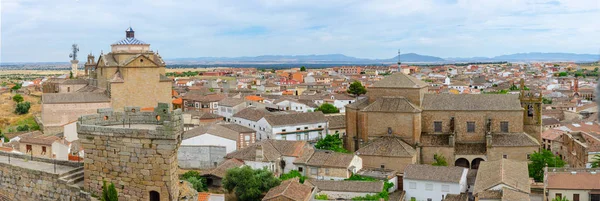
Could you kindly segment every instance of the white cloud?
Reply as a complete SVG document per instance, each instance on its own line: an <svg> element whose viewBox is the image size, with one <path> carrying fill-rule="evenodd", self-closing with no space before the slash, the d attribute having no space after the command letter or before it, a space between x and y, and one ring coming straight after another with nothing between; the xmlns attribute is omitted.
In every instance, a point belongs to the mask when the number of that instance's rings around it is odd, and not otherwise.
<svg viewBox="0 0 600 201"><path fill-rule="evenodd" d="M600 28L600 1L594 0L579 1L505 0L480 1L476 0L384 0L364 1L333 0L329 1L313 0L194 1L190 0L166 1L143 0L135 1L58 0L48 1L2 0L1 61L67 61L70 44L78 43L82 52L108 51L110 44L124 36L124 31L131 22L139 39L148 42L166 58L213 56L252 56L266 54L315 54L338 53L367 58L389 58L395 55L396 50L446 57L467 56L491 56L511 53L536 51L551 52L566 51L580 53L597 53L600 42L597 38ZM244 29L255 34L244 34Z"/></svg>

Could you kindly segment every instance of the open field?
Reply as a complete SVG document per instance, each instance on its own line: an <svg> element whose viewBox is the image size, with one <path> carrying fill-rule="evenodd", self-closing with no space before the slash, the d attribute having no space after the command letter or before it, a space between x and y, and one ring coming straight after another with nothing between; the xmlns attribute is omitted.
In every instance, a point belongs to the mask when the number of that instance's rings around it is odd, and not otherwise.
<svg viewBox="0 0 600 201"><path fill-rule="evenodd" d="M13 113L15 108L16 104L12 99L13 93L7 92L0 95L0 128L4 134L10 130L16 133L16 127L20 125L28 125L30 128L37 125L34 119L34 115L39 114L41 110L40 98L35 96L23 95L24 101L28 101L32 104L28 114L20 115Z"/></svg>

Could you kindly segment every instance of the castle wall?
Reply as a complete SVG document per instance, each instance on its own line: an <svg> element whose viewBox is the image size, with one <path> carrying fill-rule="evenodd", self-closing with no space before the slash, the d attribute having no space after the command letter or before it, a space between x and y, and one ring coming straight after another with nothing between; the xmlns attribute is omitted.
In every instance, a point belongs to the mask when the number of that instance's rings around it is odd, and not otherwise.
<svg viewBox="0 0 600 201"><path fill-rule="evenodd" d="M183 123L180 109L170 113L165 103L157 112L140 112L138 108L125 108L125 112L112 112L112 109L100 109L99 114L83 116L78 120L78 132L82 145L86 151L86 156L84 160L84 189L97 194L101 193L103 180L114 183L121 199L126 200L149 200L150 191L158 192L161 200L177 200L179 193L178 185L179 181L177 173L178 167L177 150L181 142L181 137L183 130ZM145 129L125 128L120 127L125 119L126 122L131 121L133 125L137 125L156 128ZM136 112L128 112L132 110Z"/></svg>
<svg viewBox="0 0 600 201"><path fill-rule="evenodd" d="M0 152L4 160L0 164L0 198L3 196L11 200L25 200L48 201L54 201L58 200L63 201L87 201L91 200L90 194L83 192L76 186L72 185L68 185L66 181L59 179L60 175L21 166L14 165L19 158L27 158L34 167L33 161L48 162L53 160L34 157L31 161L29 157L18 154L12 154L4 152ZM74 163L66 161L57 161L58 164L63 165L74 165ZM13 164L9 164L5 159L7 155L11 155Z"/></svg>

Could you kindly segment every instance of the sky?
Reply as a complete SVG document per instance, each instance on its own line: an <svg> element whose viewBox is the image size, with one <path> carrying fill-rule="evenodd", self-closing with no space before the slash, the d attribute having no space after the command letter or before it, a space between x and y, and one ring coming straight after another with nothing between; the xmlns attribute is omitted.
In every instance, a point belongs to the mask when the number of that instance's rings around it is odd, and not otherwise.
<svg viewBox="0 0 600 201"><path fill-rule="evenodd" d="M0 62L68 62L71 44L79 44L81 58L91 52L97 56L101 51L108 52L111 44L125 37L125 31L130 25L136 32L136 38L151 44L151 49L159 52L163 58L225 57L272 55L343 54L360 58L381 59L395 57L399 48L402 52L444 57L467 57L484 56L488 57L523 52L563 52L596 54L600 53L600 0L420 0L238 0L232 1L214 0L50 0L0 0Z"/></svg>

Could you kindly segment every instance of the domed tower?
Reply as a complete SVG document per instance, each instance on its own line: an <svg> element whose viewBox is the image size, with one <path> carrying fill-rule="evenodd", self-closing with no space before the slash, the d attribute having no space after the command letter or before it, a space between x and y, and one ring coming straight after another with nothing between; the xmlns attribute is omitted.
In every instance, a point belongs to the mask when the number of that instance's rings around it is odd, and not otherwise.
<svg viewBox="0 0 600 201"><path fill-rule="evenodd" d="M131 53L140 53L149 52L150 50L150 44L148 44L142 41L135 38L135 34L134 30L130 27L124 32L126 33L126 37L123 39L111 45L111 51L114 53L122 52Z"/></svg>

